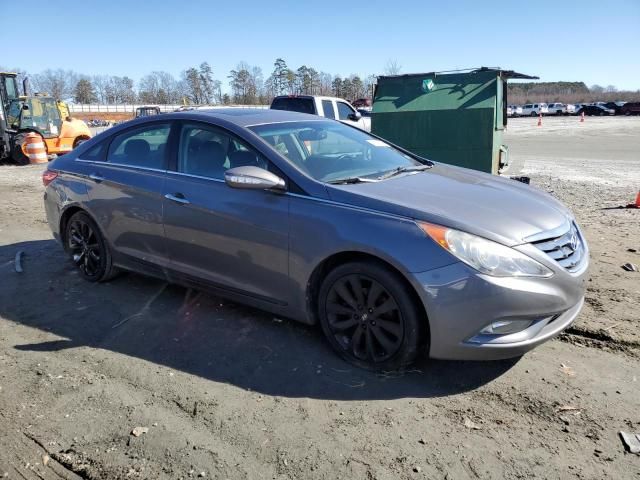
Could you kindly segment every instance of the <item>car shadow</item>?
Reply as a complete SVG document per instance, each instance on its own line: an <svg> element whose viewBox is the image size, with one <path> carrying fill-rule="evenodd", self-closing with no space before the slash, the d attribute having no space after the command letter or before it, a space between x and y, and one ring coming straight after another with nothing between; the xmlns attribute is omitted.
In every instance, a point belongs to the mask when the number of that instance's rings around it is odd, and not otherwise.
<svg viewBox="0 0 640 480"><path fill-rule="evenodd" d="M15 345L18 350L55 352L78 347L98 348L142 359L218 382L223 382L269 395L344 400L389 399L407 397L439 397L472 390L497 378L515 365L518 359L496 362L453 362L421 360L412 369L402 372L374 373L351 366L333 353L318 328L304 325L292 320L278 319L267 313L230 302L214 296L133 274L125 274L108 283L92 284L81 279L59 245L54 240L40 240L0 246L0 314L4 319L52 333L62 338L38 343ZM23 273L15 273L13 260L18 251L23 251Z"/></svg>

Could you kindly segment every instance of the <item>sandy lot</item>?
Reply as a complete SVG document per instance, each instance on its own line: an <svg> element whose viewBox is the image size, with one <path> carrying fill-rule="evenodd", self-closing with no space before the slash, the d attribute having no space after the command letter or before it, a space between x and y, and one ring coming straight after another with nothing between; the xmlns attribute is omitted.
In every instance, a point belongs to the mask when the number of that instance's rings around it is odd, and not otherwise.
<svg viewBox="0 0 640 480"><path fill-rule="evenodd" d="M583 312L568 333L517 360L485 363L421 361L411 372L377 375L344 364L330 351L319 331L210 296L135 275L125 275L107 284L91 285L80 280L50 234L43 217L41 167L0 166L0 477L36 479L222 478L419 479L529 478L640 479L640 456L625 454L617 431L640 432L640 312L640 273L621 270L623 262L640 263L640 210L614 208L632 201L640 187L640 118L577 119L545 117L543 128L529 118L512 120L506 138L512 157L536 187L549 191L571 206L585 231L592 250L591 279ZM15 273L13 259L17 251L24 250L23 274ZM135 426L149 429L138 437L130 435Z"/></svg>

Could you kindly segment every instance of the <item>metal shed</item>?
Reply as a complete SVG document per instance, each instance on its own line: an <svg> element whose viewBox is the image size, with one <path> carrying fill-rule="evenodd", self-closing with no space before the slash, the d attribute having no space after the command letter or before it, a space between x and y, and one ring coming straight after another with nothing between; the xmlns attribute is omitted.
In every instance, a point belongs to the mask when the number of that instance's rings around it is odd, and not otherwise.
<svg viewBox="0 0 640 480"><path fill-rule="evenodd" d="M502 144L502 135L507 123L507 90L506 83L508 79L537 79L537 77L497 68L483 68L449 72L436 72L378 77L372 112L372 132L421 156L437 161L497 174L507 164L507 150Z"/></svg>

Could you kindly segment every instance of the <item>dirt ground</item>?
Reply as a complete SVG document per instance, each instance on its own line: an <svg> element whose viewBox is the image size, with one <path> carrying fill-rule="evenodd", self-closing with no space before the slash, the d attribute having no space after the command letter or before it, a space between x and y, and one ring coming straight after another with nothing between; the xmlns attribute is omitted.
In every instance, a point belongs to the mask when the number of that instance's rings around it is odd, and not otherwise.
<svg viewBox="0 0 640 480"><path fill-rule="evenodd" d="M617 431L640 432L640 273L621 269L626 261L640 265L640 210L616 208L633 201L640 186L640 118L589 118L582 124L574 117L544 119L543 127L535 127L536 119L514 119L506 136L516 171L529 175L534 186L551 192L572 207L590 242L592 267L585 309L567 333L519 359L499 362L420 361L412 371L375 375L346 365L331 352L318 330L206 295L135 275L125 275L107 284L94 285L81 281L49 233L42 206L41 167L0 166L0 478L52 479L207 478L431 479L522 478L640 479L640 456L625 453ZM14 271L14 256L24 250L23 274ZM136 426L148 429L138 436L130 434Z"/></svg>

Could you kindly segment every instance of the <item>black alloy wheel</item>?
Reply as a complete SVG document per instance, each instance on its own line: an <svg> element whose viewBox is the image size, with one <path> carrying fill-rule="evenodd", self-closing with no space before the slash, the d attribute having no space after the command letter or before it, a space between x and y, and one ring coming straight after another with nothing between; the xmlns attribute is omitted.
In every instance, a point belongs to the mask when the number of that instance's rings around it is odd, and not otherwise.
<svg viewBox="0 0 640 480"><path fill-rule="evenodd" d="M407 292L407 285L393 272L380 265L364 262L343 265L332 271L321 286L319 311L322 327L332 346L347 360L357 365L372 369L397 369L410 363L416 356L421 338L420 315L414 300Z"/></svg>
<svg viewBox="0 0 640 480"><path fill-rule="evenodd" d="M66 226L65 237L65 247L84 279L93 282L108 280L113 277L115 270L112 265L110 252L97 226L91 217L84 212L76 212L69 220Z"/></svg>

